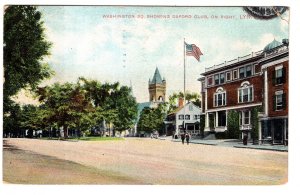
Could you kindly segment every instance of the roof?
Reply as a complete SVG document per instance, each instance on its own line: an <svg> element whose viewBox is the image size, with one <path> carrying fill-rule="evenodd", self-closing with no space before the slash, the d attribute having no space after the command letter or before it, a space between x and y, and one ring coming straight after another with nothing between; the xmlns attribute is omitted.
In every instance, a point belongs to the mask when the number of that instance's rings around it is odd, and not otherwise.
<svg viewBox="0 0 300 195"><path fill-rule="evenodd" d="M177 108L172 112L167 115L170 115L175 114L181 110L184 106L181 106Z"/></svg>
<svg viewBox="0 0 300 195"><path fill-rule="evenodd" d="M159 84L163 83L163 80L157 67L156 68L154 75L152 79L151 84Z"/></svg>
<svg viewBox="0 0 300 195"><path fill-rule="evenodd" d="M269 51L283 44L275 39L270 43L268 44L264 47L264 52Z"/></svg>
<svg viewBox="0 0 300 195"><path fill-rule="evenodd" d="M199 109L201 109L192 102L189 102L187 103L183 106L181 106L177 108L172 112L167 115L177 114L175 113L177 113L185 107L191 104L195 107Z"/></svg>
<svg viewBox="0 0 300 195"><path fill-rule="evenodd" d="M151 104L153 103L149 102L144 102L142 103L138 103L138 111L141 112L145 107L149 107L149 109L152 105Z"/></svg>

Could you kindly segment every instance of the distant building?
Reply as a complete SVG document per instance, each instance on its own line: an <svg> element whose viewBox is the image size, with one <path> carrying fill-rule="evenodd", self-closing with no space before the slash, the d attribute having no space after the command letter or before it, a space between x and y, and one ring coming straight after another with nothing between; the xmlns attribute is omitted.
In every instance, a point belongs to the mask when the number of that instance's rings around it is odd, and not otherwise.
<svg viewBox="0 0 300 195"><path fill-rule="evenodd" d="M152 78L152 79L153 80L149 79L148 87L149 93L149 102L143 102L138 104L138 117L135 126L134 131L132 136L136 136L138 132L137 131L137 124L141 113L144 108L156 108L160 103L164 103L166 98L166 80L163 78L162 77L157 67Z"/></svg>
<svg viewBox="0 0 300 195"><path fill-rule="evenodd" d="M157 67L153 76L152 80L149 79L149 83L148 87L149 91L149 101L152 102L165 102L166 90L166 80L162 78L158 69Z"/></svg>
<svg viewBox="0 0 300 195"><path fill-rule="evenodd" d="M241 138L248 133L249 139L252 128L251 119L252 114L251 109L255 107L262 107L263 111L259 116L259 141L262 143L267 140L274 144L277 143L287 143L288 137L288 69L289 59L288 40L284 39L282 43L275 40L266 46L263 50L256 52L228 61L226 61L221 64L206 68L202 78L198 79L201 83L202 89L202 108L205 113L205 131L219 132L223 132L227 130L227 115L230 110L237 110L239 113L239 122L241 134Z"/></svg>
<svg viewBox="0 0 300 195"><path fill-rule="evenodd" d="M166 121L164 121L165 125L166 136L167 135L169 135L178 136L185 131L189 132L192 136L195 136L200 135L200 121L201 109L197 106L191 102L186 103L184 106L183 99L179 99L179 103L178 108L168 115Z"/></svg>

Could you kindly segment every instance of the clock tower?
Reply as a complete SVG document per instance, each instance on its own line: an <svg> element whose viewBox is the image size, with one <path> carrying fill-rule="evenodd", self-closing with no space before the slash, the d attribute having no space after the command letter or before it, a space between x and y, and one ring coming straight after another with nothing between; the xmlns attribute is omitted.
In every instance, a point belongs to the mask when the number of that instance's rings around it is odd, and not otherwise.
<svg viewBox="0 0 300 195"><path fill-rule="evenodd" d="M149 91L149 101L152 102L165 102L166 90L166 81L163 77L163 80L158 69L157 67L154 74L154 75L151 81L149 78L149 83L148 87Z"/></svg>

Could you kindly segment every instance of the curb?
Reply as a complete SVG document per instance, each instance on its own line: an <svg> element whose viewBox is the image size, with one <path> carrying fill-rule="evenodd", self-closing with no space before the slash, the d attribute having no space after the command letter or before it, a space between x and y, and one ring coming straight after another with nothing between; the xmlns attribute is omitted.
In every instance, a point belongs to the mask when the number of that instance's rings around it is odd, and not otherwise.
<svg viewBox="0 0 300 195"><path fill-rule="evenodd" d="M265 148L258 148L250 147L238 146L234 146L232 147L239 148L254 149L259 150L263 150L274 151L283 152L287 152L289 151L285 149L281 150L279 149Z"/></svg>

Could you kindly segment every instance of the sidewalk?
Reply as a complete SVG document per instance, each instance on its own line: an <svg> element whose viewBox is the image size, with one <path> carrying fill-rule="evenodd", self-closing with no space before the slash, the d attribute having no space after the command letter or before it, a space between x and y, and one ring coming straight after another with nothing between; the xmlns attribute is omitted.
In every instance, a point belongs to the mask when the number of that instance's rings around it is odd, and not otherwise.
<svg viewBox="0 0 300 195"><path fill-rule="evenodd" d="M268 144L258 145L253 145L250 141L247 145L243 145L243 144L240 140L230 139L223 139L209 140L193 139L189 141L192 144L198 144L209 145L225 147L245 148L251 149L268 150L276 151L287 152L288 150L288 146L280 145L272 145ZM171 139L171 141L176 142L181 142L181 140L179 139Z"/></svg>

